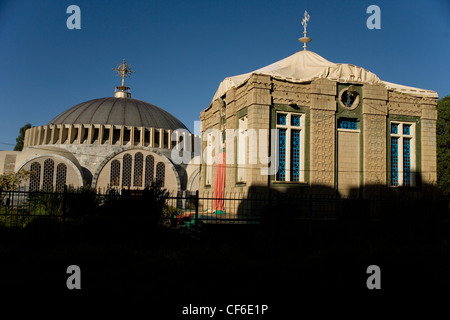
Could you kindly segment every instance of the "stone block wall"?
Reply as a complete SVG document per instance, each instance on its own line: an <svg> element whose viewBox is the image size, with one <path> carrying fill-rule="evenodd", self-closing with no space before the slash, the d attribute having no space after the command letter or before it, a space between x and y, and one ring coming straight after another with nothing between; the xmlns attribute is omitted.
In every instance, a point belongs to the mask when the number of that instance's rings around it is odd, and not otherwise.
<svg viewBox="0 0 450 320"><path fill-rule="evenodd" d="M363 86L363 103L362 107L363 117L363 169L364 167L363 177L364 185L386 185L387 181L387 112L387 104L388 92L383 86L369 85L367 84Z"/></svg>
<svg viewBox="0 0 450 320"><path fill-rule="evenodd" d="M333 189L335 185L335 163L336 145L335 141L336 131L336 127L335 120L337 87L335 82L323 79L319 79L311 83L310 130L310 185L316 187L316 186L325 187Z"/></svg>

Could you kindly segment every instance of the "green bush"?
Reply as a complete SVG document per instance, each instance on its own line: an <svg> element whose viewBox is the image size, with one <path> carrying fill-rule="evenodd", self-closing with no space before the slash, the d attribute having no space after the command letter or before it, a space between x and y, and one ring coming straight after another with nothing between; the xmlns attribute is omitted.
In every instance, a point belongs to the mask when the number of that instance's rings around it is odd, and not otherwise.
<svg viewBox="0 0 450 320"><path fill-rule="evenodd" d="M168 206L168 205L163 208L162 215L163 218L173 218L177 216L178 214L179 213L177 208L172 206Z"/></svg>

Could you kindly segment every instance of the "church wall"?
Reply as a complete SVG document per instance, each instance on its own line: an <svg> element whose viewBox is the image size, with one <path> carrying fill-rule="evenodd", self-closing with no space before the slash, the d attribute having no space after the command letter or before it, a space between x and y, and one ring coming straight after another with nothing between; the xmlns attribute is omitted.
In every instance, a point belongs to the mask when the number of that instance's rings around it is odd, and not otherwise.
<svg viewBox="0 0 450 320"><path fill-rule="evenodd" d="M422 139L421 143L422 153L422 182L429 184L433 184L433 185L437 183L437 165L436 160L437 156L436 143L436 123L437 117L436 102L428 100L429 101L422 101L421 130Z"/></svg>
<svg viewBox="0 0 450 320"><path fill-rule="evenodd" d="M21 154L20 153L19 151L0 151L0 174L11 173L15 171L15 167L17 155Z"/></svg>
<svg viewBox="0 0 450 320"><path fill-rule="evenodd" d="M260 153L269 155L268 154L269 140L269 136L263 137L261 135L260 129L267 130L267 134L270 129L270 110L272 102L270 90L272 86L270 76L262 75L253 75L248 81L250 85L248 104L248 124L249 134L248 155L248 163L246 172L247 178L246 182L248 186L257 187L268 186L268 175L261 175L261 169L267 168L269 165L260 163ZM264 150L260 150L265 145ZM261 142L263 138L265 141Z"/></svg>
<svg viewBox="0 0 450 320"><path fill-rule="evenodd" d="M362 105L363 121L364 128L363 133L364 148L363 156L364 178L364 185L386 185L387 181L387 112L387 101L388 93L386 89L381 86L378 86L365 84L363 87L363 101Z"/></svg>
<svg viewBox="0 0 450 320"><path fill-rule="evenodd" d="M310 185L315 188L322 187L329 191L335 188L335 157L336 143L335 139L336 129L335 119L336 105L336 83L331 81L322 79L315 81L311 84L311 110L310 115L311 119L310 134Z"/></svg>

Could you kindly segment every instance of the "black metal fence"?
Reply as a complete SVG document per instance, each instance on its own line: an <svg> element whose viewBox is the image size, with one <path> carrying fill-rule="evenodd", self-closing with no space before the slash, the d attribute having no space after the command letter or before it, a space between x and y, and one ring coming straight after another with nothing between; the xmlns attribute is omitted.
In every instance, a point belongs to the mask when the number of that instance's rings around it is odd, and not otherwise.
<svg viewBox="0 0 450 320"><path fill-rule="evenodd" d="M165 198L163 206L159 209L147 199L138 192L99 194L87 189L86 192L76 193L62 192L64 193L15 191L0 192L0 227L25 228L42 219L60 222L69 222L81 225L95 217L105 225L128 225L124 222L134 221L130 228L146 224L162 223L173 228L184 228L198 233L200 228L206 225L230 224L239 225L256 225L263 224L270 225L293 224L297 222L328 221L382 221L392 223L404 222L418 224L431 221L441 221L449 218L449 199L400 198L382 199L345 199L321 195L311 195L300 197L290 197L282 195L255 194L245 197L234 197L214 198L207 196L199 196L198 192L188 192ZM110 228L116 230L116 226Z"/></svg>

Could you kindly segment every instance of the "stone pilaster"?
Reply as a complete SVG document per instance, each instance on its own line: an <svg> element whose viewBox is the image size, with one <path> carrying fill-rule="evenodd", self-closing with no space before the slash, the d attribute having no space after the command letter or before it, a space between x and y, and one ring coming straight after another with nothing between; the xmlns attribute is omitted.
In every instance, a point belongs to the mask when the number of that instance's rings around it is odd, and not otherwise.
<svg viewBox="0 0 450 320"><path fill-rule="evenodd" d="M386 185L387 181L387 136L386 125L388 109L387 108L387 102L388 92L383 86L364 84L363 89L363 102L362 106L363 110L363 136L364 146L363 159L364 185L370 186L381 185Z"/></svg>
<svg viewBox="0 0 450 320"><path fill-rule="evenodd" d="M422 170L422 182L429 184L436 184L437 180L437 164L436 160L437 156L436 143L436 123L437 117L436 100L432 99L422 99L421 104L422 113L421 118L421 126Z"/></svg>
<svg viewBox="0 0 450 320"><path fill-rule="evenodd" d="M335 99L337 89L335 82L323 79L319 79L311 83L311 89L310 122L311 126L310 133L310 184L314 187L318 186L323 187L334 188L335 176L335 149L336 145L335 140L335 134L336 130L335 125L336 100Z"/></svg>
<svg viewBox="0 0 450 320"><path fill-rule="evenodd" d="M267 149L269 144L268 140L269 138L268 134L264 137L260 137L260 129L266 130L267 134L270 129L270 108L272 101L271 91L272 85L270 76L264 75L252 75L249 80L248 117L248 160L246 173L247 179L247 186L268 186L268 179L267 175L261 175L261 168L264 168L268 166L267 164L261 164L259 160L260 139L264 139L260 147L266 148L264 154L268 154Z"/></svg>

